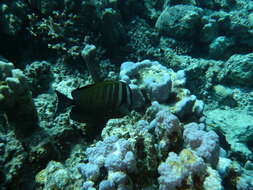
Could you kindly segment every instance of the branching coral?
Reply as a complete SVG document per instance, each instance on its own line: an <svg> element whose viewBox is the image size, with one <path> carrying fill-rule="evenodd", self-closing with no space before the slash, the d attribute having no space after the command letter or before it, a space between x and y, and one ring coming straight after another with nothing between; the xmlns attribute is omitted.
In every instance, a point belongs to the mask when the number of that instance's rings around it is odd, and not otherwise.
<svg viewBox="0 0 253 190"><path fill-rule="evenodd" d="M55 50L58 54L68 56L73 58L77 58L80 55L81 47L84 36L83 34L84 30L81 30L82 25L77 23L80 19L80 17L74 14L70 14L65 12L53 11L52 15L45 18L40 19L37 14L30 14L28 17L30 21L30 24L28 29L29 31L35 39L40 39L47 44L48 48Z"/></svg>

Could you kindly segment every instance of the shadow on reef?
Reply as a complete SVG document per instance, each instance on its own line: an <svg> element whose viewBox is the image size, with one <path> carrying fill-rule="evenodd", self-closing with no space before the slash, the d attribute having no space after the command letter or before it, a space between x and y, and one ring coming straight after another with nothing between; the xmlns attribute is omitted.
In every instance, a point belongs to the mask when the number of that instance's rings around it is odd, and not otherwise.
<svg viewBox="0 0 253 190"><path fill-rule="evenodd" d="M61 161L65 160L68 156L72 146L77 143L84 143L85 139L79 131L75 130L69 123L69 121L59 121L56 127L43 128L41 125L36 107L33 99L31 95L31 91L28 85L27 80L23 72L19 69L15 69L13 64L9 62L0 61L0 116L1 120L0 125L0 164L1 162L0 168L1 172L0 175L3 175L0 186L2 185L7 189L33 189L33 176L40 170L46 166L49 160L54 160Z"/></svg>
<svg viewBox="0 0 253 190"><path fill-rule="evenodd" d="M47 46L48 45L44 43L39 41L36 41L33 39L31 37L25 30L24 32L20 32L17 36L11 36L1 33L0 34L0 40L2 44L4 44L5 45L0 47L0 56L1 56L11 62L16 63L26 63L36 58L37 59L45 59L45 57L50 57L54 55L54 53L53 52L48 50ZM22 68L25 67L25 64L23 65L19 65L17 66Z"/></svg>
<svg viewBox="0 0 253 190"><path fill-rule="evenodd" d="M3 138L3 142L0 138L0 143L5 145L1 149L2 156L0 162L6 163L1 166L1 170L0 174L1 180L0 188L7 190L17 189L21 190L30 189L35 189L35 182L34 177L36 173L46 167L46 166L50 160L53 160L61 162L65 161L69 157L72 147L76 144L84 144L88 141L82 135L80 131L70 127L66 127L59 129L55 128L50 130L46 130L42 128L35 129L31 135L25 138L17 138L11 129L11 125L9 123L7 132L0 132L1 138ZM1 185L5 185L3 188Z"/></svg>

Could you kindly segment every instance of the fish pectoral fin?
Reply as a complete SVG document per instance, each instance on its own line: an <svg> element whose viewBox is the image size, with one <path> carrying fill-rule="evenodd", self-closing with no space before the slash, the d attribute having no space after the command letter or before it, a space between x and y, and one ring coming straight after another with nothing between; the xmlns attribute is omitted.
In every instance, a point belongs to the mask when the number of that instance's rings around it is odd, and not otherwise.
<svg viewBox="0 0 253 190"><path fill-rule="evenodd" d="M70 112L70 119L75 121L79 122L83 123L81 122L86 122L86 118L85 114L81 113L83 112L78 108L79 107L73 106Z"/></svg>
<svg viewBox="0 0 253 190"><path fill-rule="evenodd" d="M92 123L98 119L98 118L95 119L93 115L85 112L82 110L77 106L73 106L70 112L70 119L81 123Z"/></svg>
<svg viewBox="0 0 253 190"><path fill-rule="evenodd" d="M121 105L119 108L119 110L120 114L125 115L129 114L130 112L126 105Z"/></svg>
<svg viewBox="0 0 253 190"><path fill-rule="evenodd" d="M81 123L96 124L100 124L105 122L106 120L105 118L101 117L102 116L98 114L95 116L94 114L90 114L83 111L78 107L77 106L73 106L70 112L70 119Z"/></svg>

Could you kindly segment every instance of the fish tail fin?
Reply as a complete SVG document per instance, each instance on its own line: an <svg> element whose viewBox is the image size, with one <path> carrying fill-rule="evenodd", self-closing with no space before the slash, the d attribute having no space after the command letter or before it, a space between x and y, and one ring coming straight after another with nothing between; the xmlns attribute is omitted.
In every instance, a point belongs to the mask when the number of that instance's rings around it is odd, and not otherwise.
<svg viewBox="0 0 253 190"><path fill-rule="evenodd" d="M73 105L73 100L69 98L65 95L58 91L55 91L57 96L58 101L57 103L56 116L60 114L61 113L63 113L66 109L68 107L72 105Z"/></svg>

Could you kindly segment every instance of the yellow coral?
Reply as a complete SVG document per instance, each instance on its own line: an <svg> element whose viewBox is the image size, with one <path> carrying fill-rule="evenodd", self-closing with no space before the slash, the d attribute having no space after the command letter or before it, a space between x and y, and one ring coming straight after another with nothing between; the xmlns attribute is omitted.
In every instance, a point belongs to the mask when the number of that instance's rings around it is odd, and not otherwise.
<svg viewBox="0 0 253 190"><path fill-rule="evenodd" d="M35 179L36 183L43 184L47 183L46 182L46 179L47 173L45 169L42 170L36 174Z"/></svg>
<svg viewBox="0 0 253 190"><path fill-rule="evenodd" d="M179 156L181 161L185 164L192 164L196 162L196 160L197 162L196 157L192 151L188 149L184 149L181 151Z"/></svg>

